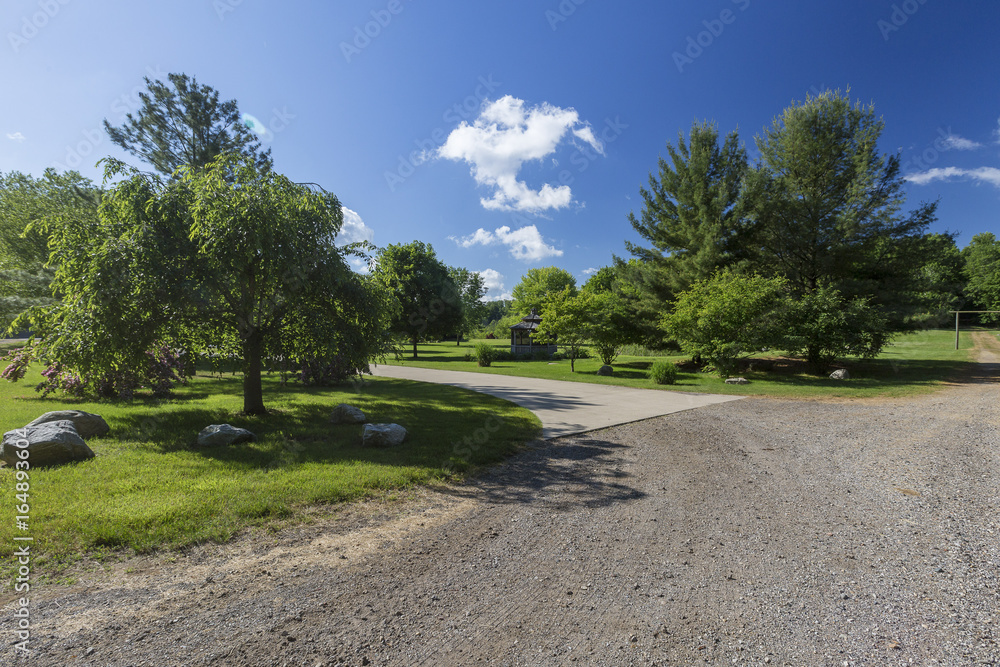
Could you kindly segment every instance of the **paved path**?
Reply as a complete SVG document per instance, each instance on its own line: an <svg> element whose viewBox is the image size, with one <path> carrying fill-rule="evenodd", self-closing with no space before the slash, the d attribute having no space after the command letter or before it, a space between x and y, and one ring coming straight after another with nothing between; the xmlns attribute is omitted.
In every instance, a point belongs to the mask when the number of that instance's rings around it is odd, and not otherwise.
<svg viewBox="0 0 1000 667"><path fill-rule="evenodd" d="M548 439L632 422L718 403L739 400L742 396L735 396L639 389L611 385L561 381L494 374L443 370L391 365L372 365L373 374L379 376L451 385L503 398L530 410L539 417L543 426L543 438Z"/></svg>

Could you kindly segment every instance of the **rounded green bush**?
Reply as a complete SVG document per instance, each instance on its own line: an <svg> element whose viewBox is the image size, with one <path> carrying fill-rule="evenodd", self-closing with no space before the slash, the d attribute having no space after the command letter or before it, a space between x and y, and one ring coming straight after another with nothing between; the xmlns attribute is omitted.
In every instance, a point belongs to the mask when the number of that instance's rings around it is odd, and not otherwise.
<svg viewBox="0 0 1000 667"><path fill-rule="evenodd" d="M648 372L648 376L655 384L674 384L677 378L678 370L675 364L669 361L663 360L657 360L650 368Z"/></svg>
<svg viewBox="0 0 1000 667"><path fill-rule="evenodd" d="M496 358L497 354L497 348L487 343L480 342L475 345L475 356L479 367L489 367Z"/></svg>

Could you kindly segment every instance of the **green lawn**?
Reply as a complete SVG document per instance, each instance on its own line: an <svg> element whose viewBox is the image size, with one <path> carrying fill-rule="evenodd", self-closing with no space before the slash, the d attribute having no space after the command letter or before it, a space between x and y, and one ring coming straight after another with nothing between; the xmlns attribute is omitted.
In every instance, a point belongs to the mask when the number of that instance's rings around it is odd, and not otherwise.
<svg viewBox="0 0 1000 667"><path fill-rule="evenodd" d="M954 332L946 330L927 330L901 336L878 359L868 362L855 359L843 360L851 375L851 380L839 381L810 374L791 365L767 372L746 371L739 374L752 382L748 385L727 385L716 374L695 371L681 372L675 385L656 385L645 376L652 361L663 358L679 362L686 358L682 355L664 357L620 356L613 365L614 377L601 377L596 374L602 362L595 358L576 360L576 373L570 373L570 361L496 361L488 368L480 368L475 361L466 361L464 356L473 354L475 342L486 342L510 350L507 340L470 341L458 346L453 342L423 344L418 347L418 360L414 361L408 348L402 359L390 363L410 366L489 373L635 387L725 394L758 395L801 398L901 396L933 391L944 382L967 374L970 369L969 358L972 342L968 332L961 336L961 350L954 350Z"/></svg>
<svg viewBox="0 0 1000 667"><path fill-rule="evenodd" d="M250 525L277 525L302 515L296 510L319 503L335 503L437 480L503 459L540 433L540 422L531 412L500 399L451 387L377 378L335 389L306 388L293 383L282 387L276 377L265 378L265 402L272 413L265 417L242 417L241 378L228 375L223 378L199 377L169 400L138 399L133 402L87 402L59 397L39 398L32 388L40 379L37 368L21 383L0 382L0 426L5 431L20 427L45 412L60 409L77 409L102 414L112 427L109 436L88 441L98 457L82 463L30 471L30 533L15 531L14 470L0 469L4 501L0 506L0 549L9 573L15 533L32 536L35 573L53 572L83 554L99 556L119 550L143 552L163 547L179 547L208 540L223 541ZM372 422L398 422L410 433L403 446L391 450L361 448L361 425L332 425L326 420L332 407L343 401L360 407ZM224 422L250 429L259 436L257 442L228 448L197 450L190 446L203 426Z"/></svg>

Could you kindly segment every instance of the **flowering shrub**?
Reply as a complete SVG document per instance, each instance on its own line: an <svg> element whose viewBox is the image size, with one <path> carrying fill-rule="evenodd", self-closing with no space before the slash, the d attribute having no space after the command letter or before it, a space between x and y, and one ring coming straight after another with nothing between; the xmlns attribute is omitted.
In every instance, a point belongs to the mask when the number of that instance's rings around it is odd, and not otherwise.
<svg viewBox="0 0 1000 667"><path fill-rule="evenodd" d="M27 348L21 348L13 350L0 359L0 361L10 361L0 376L2 378L12 382L16 382L23 378L26 373L28 366L33 359L31 351Z"/></svg>
<svg viewBox="0 0 1000 667"><path fill-rule="evenodd" d="M58 390L75 397L82 397L91 393L101 397L131 399L137 390L143 387L149 388L155 397L166 397L175 383L183 384L187 381L180 372L184 363L179 355L165 346L147 353L144 368L123 370L96 375L82 375L67 369L59 362L50 363L42 373L43 381L34 388L44 397ZM26 348L14 351L3 359L12 361L3 371L2 378L15 382L24 378L28 366L34 359L33 353Z"/></svg>

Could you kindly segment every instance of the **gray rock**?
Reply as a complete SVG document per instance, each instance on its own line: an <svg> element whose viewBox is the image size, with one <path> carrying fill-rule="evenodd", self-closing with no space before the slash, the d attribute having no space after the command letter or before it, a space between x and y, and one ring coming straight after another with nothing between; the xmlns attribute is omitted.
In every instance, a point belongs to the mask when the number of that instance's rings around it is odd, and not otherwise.
<svg viewBox="0 0 1000 667"><path fill-rule="evenodd" d="M397 446L403 443L407 435L406 429L398 424L365 424L363 432L362 446L367 447L386 447Z"/></svg>
<svg viewBox="0 0 1000 667"><path fill-rule="evenodd" d="M597 375L600 376L608 377L613 375L613 368L609 365L603 365L597 370Z"/></svg>
<svg viewBox="0 0 1000 667"><path fill-rule="evenodd" d="M31 425L5 433L0 448L0 457L10 466L14 466L18 460L23 460L18 455L18 451L24 449L28 451L28 461L31 467L49 466L92 458L96 455L87 445L74 426L73 422L68 420L57 420Z"/></svg>
<svg viewBox="0 0 1000 667"><path fill-rule="evenodd" d="M46 413L29 423L28 427L39 425L45 423L63 420L71 421L80 437L87 439L94 437L102 437L110 431L110 427L100 415L74 410L63 410Z"/></svg>
<svg viewBox="0 0 1000 667"><path fill-rule="evenodd" d="M356 424L365 423L367 419L363 411L356 407L343 403L337 405L333 410L329 418L332 423L337 424Z"/></svg>
<svg viewBox="0 0 1000 667"><path fill-rule="evenodd" d="M837 369L830 374L830 379L839 380L844 380L850 378L849 372L845 369Z"/></svg>
<svg viewBox="0 0 1000 667"><path fill-rule="evenodd" d="M201 447L211 447L228 446L256 440L255 435L251 432L245 429L235 427L228 424L213 424L203 429L198 435L196 446Z"/></svg>
<svg viewBox="0 0 1000 667"><path fill-rule="evenodd" d="M749 384L749 380L745 378L741 377L736 377L732 378L728 378L725 380L725 384L734 385L745 385Z"/></svg>

